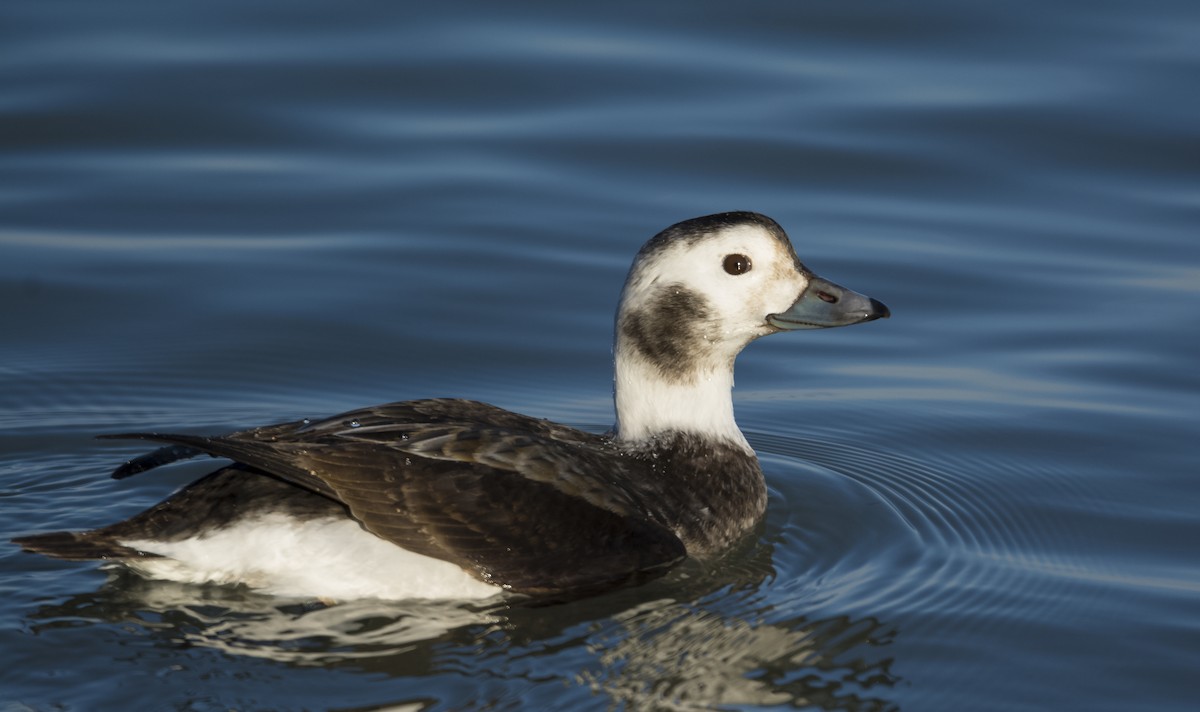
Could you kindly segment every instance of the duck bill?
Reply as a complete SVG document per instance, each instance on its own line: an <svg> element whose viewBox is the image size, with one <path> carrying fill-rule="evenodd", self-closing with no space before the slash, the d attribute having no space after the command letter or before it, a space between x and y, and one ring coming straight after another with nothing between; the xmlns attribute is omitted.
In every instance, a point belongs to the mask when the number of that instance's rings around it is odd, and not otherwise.
<svg viewBox="0 0 1200 712"><path fill-rule="evenodd" d="M790 308L783 312L766 316L768 323L781 330L813 329L845 326L890 317L890 310L882 302L845 288L812 274L807 286Z"/></svg>

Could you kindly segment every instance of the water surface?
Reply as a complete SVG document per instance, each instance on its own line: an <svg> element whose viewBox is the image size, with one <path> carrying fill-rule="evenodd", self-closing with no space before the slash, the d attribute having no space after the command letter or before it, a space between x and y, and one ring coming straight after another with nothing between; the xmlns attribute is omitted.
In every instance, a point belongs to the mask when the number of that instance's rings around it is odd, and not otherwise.
<svg viewBox="0 0 1200 712"><path fill-rule="evenodd" d="M845 330L782 335L753 344L739 360L735 407L772 490L762 528L722 561L688 565L654 583L552 608L362 601L333 606L263 597L235 588L180 586L0 549L0 707L18 709L631 709L1192 709L1200 652L1200 485L1195 481L1200 194L1199 12L1189 2L968 4L928 1L913 3L618 4L599 9L466 2L422 9L375 2L345 6L6 2L0 16L0 537L107 523L152 504L212 466L199 461L119 483L105 475L142 446L91 439L97 433L152 429L215 432L417 396L466 396L601 432L611 424L611 317L626 267L643 240L676 220L729 209L759 210L780 221L814 271L889 303L893 319Z"/></svg>

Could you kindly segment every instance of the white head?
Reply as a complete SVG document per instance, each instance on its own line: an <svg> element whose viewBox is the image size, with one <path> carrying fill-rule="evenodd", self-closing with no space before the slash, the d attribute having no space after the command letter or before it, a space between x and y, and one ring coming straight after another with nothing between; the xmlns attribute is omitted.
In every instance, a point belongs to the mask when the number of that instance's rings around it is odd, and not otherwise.
<svg viewBox="0 0 1200 712"><path fill-rule="evenodd" d="M615 346L615 392L618 439L639 442L664 432L679 431L726 438L750 449L733 419L731 394L734 358L751 340L783 330L846 325L888 316L885 305L816 277L798 259L786 234L774 220L755 213L735 212L697 218L672 225L647 242L638 253L625 283L617 316Z"/></svg>

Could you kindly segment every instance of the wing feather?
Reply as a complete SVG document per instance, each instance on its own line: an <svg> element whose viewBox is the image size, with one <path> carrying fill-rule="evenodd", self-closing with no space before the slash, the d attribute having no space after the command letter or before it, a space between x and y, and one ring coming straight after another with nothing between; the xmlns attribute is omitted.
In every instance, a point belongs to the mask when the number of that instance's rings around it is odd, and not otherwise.
<svg viewBox="0 0 1200 712"><path fill-rule="evenodd" d="M373 406L318 422L300 421L213 437L160 434L133 434L139 438L170 444L157 452L172 456L198 451L235 460L245 466L340 501L367 530L406 549L456 563L483 580L517 591L536 594L593 591L657 575L684 558L686 551L676 534L647 516L639 503L624 462L604 438L474 402L435 400Z"/></svg>

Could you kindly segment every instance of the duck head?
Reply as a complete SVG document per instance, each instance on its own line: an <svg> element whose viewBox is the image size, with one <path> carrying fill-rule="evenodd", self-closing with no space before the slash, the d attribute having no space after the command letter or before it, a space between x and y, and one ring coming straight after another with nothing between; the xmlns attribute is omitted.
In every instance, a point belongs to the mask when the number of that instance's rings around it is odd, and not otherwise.
<svg viewBox="0 0 1200 712"><path fill-rule="evenodd" d="M638 252L625 283L617 313L615 341L615 392L618 440L643 440L671 430L732 439L750 449L733 420L731 392L734 359L754 339L782 331L847 326L890 316L885 304L816 276L798 258L784 230L771 218L752 212L730 212L696 218L672 225L649 240Z"/></svg>

